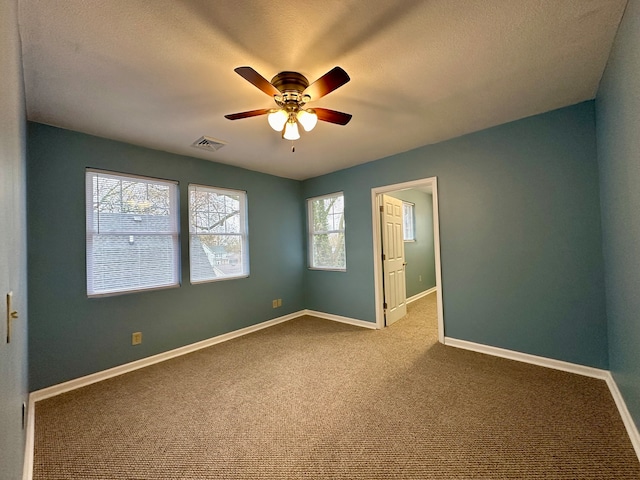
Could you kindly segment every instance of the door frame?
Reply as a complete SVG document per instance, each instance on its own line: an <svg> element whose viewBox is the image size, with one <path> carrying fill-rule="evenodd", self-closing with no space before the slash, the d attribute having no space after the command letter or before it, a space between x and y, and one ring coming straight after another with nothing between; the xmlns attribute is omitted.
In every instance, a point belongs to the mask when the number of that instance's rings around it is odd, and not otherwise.
<svg viewBox="0 0 640 480"><path fill-rule="evenodd" d="M432 187L434 248L437 304L438 330L438 341L444 344L444 322L442 280L441 275L440 228L439 224L438 203L437 177L429 177L423 179L371 188L373 252L374 280L376 325L379 330L385 327L383 305L384 299L382 258L381 225L378 199L379 195L401 190L428 186Z"/></svg>

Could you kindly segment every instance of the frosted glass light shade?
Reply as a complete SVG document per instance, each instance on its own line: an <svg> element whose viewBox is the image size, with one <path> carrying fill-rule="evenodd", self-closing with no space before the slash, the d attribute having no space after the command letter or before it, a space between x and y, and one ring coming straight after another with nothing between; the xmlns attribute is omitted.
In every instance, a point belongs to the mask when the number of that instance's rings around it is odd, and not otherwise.
<svg viewBox="0 0 640 480"><path fill-rule="evenodd" d="M297 122L293 121L293 122L290 121L286 123L284 131L283 138L287 140L296 140L300 138Z"/></svg>
<svg viewBox="0 0 640 480"><path fill-rule="evenodd" d="M312 130L317 124L318 118L315 112L310 109L305 110L300 110L297 114L297 119L304 129L304 130L308 132Z"/></svg>
<svg viewBox="0 0 640 480"><path fill-rule="evenodd" d="M288 119L288 114L284 110L280 109L272 112L268 114L268 120L270 127L276 131L281 132L285 125Z"/></svg>

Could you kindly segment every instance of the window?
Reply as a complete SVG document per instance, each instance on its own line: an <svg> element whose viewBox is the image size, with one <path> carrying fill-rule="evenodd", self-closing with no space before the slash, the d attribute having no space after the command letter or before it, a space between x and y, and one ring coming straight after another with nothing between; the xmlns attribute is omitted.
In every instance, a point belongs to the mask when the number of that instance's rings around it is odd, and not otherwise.
<svg viewBox="0 0 640 480"><path fill-rule="evenodd" d="M249 276L247 222L246 192L198 185L189 185L190 275L191 283L197 283Z"/></svg>
<svg viewBox="0 0 640 480"><path fill-rule="evenodd" d="M404 241L415 241L415 225L414 204L406 202L403 202L403 233Z"/></svg>
<svg viewBox="0 0 640 480"><path fill-rule="evenodd" d="M91 170L86 170L86 236L87 296L94 296L176 286L179 282L178 188L176 182Z"/></svg>
<svg viewBox="0 0 640 480"><path fill-rule="evenodd" d="M308 199L309 237L309 256L310 268L316 269L339 270L346 271L345 238L344 197L341 192L325 196Z"/></svg>

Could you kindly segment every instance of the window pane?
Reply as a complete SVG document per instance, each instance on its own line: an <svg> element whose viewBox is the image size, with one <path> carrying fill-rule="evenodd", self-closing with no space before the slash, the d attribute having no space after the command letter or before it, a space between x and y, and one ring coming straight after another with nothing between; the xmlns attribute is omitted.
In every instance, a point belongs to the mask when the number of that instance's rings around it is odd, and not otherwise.
<svg viewBox="0 0 640 480"><path fill-rule="evenodd" d="M414 205L410 203L403 202L403 235L405 241L411 241L415 240L415 226Z"/></svg>
<svg viewBox="0 0 640 480"><path fill-rule="evenodd" d="M248 254L248 241L246 231L246 192L204 186L190 185L189 190L190 255L190 282L200 282L247 276L249 271Z"/></svg>
<svg viewBox="0 0 640 480"><path fill-rule="evenodd" d="M340 230L344 229L344 205L343 196L341 195L312 200L313 218L313 226L314 232L323 232Z"/></svg>
<svg viewBox="0 0 640 480"><path fill-rule="evenodd" d="M310 265L313 268L344 270L346 268L345 237L344 198L342 193L315 198L308 200L309 219Z"/></svg>
<svg viewBox="0 0 640 480"><path fill-rule="evenodd" d="M313 235L313 267L320 268L343 269L346 267L344 233L341 232L337 233L330 233Z"/></svg>
<svg viewBox="0 0 640 480"><path fill-rule="evenodd" d="M89 296L178 285L178 255L177 186L174 182L87 170L87 290Z"/></svg>
<svg viewBox="0 0 640 480"><path fill-rule="evenodd" d="M209 190L203 192L203 187L190 187L190 213L191 227L190 231L193 233L241 233L241 214L240 216L241 203L240 194L222 193Z"/></svg>
<svg viewBox="0 0 640 480"><path fill-rule="evenodd" d="M242 235L192 235L190 245L191 281L196 282L235 277L244 275Z"/></svg>

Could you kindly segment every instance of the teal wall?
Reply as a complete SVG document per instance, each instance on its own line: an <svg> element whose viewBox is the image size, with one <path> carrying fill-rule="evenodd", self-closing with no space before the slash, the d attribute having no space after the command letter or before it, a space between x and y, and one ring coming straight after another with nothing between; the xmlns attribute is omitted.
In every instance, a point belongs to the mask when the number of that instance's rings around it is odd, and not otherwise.
<svg viewBox="0 0 640 480"><path fill-rule="evenodd" d="M406 294L409 298L436 286L433 220L433 196L423 191L412 189L395 192L390 192L389 195L404 201L414 203L415 229L415 242L405 242L406 280Z"/></svg>
<svg viewBox="0 0 640 480"><path fill-rule="evenodd" d="M510 123L305 181L302 195L309 197L340 190L345 194L347 272L306 271L306 308L375 322L372 238L371 188L436 176L438 182L445 335L456 338L600 368L608 367L607 334L595 132L594 102L590 101Z"/></svg>
<svg viewBox="0 0 640 480"><path fill-rule="evenodd" d="M630 0L615 40L608 64L599 89L596 102L598 155L599 162L607 306L610 368L636 425L640 425L640 323L640 200L640 0Z"/></svg>
<svg viewBox="0 0 640 480"><path fill-rule="evenodd" d="M371 206L371 188L436 176L439 188L445 331L447 336L601 368L608 367L607 333L593 101L576 105L302 182L283 179L197 159L150 150L38 124L29 124L29 187L30 389L35 390L305 308L375 322ZM191 182L248 190L251 266L250 278L193 286L189 284L187 237L182 235L183 284L178 289L87 299L85 285L84 167L91 167L177 180L181 187L182 232L186 232L186 185ZM304 198L343 190L346 207L347 272L307 270L306 263ZM132 331L143 331L144 344L132 348L129 339ZM272 298L284 298L284 307L275 311L270 307Z"/></svg>
<svg viewBox="0 0 640 480"><path fill-rule="evenodd" d="M26 229L26 164L25 105L17 17L18 6L16 0L0 1L0 297L1 301L0 332L0 480L13 480L22 478L22 472L25 436L22 427L22 405L27 399L28 386L27 379L27 269ZM14 309L19 312L19 318L13 322L11 343L6 344L5 296L8 291L14 291Z"/></svg>
<svg viewBox="0 0 640 480"><path fill-rule="evenodd" d="M300 182L267 175L198 159L151 150L39 124L28 123L28 136L29 304L31 318L29 331L30 389L35 390L215 336L303 309L304 233ZM85 170L86 166L179 181L181 210L182 284L180 288L89 299L86 294L85 251ZM248 195L250 274L248 278L193 285L189 284L187 189L189 183L245 190ZM131 332L142 331L143 344L131 347ZM283 298L283 307L273 310L271 301L276 298Z"/></svg>

